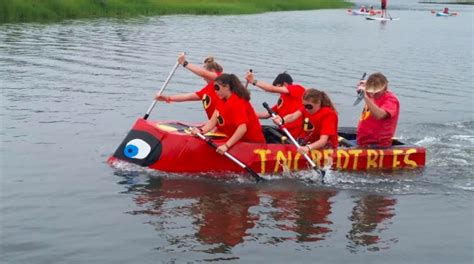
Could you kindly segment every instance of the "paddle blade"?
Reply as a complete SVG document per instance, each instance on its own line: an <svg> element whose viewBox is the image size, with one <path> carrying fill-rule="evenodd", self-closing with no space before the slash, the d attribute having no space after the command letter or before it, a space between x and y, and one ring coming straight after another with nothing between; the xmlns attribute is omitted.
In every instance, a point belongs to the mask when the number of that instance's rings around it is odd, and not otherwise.
<svg viewBox="0 0 474 264"><path fill-rule="evenodd" d="M359 104L362 100L364 96L364 94L361 90L360 92L359 90L358 95L356 99L353 104L353 106L355 106Z"/></svg>
<svg viewBox="0 0 474 264"><path fill-rule="evenodd" d="M262 182L266 181L265 180L265 179L259 176L255 171L250 168L251 167L246 166L245 169L255 180L257 183Z"/></svg>

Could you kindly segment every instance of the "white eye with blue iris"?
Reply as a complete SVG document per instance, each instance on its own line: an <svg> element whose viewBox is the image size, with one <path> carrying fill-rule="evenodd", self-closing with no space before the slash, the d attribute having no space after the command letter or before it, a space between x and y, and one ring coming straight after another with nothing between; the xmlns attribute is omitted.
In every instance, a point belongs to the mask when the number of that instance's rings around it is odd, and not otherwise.
<svg viewBox="0 0 474 264"><path fill-rule="evenodd" d="M144 141L140 139L133 139L127 143L124 149L124 155L129 158L138 159L143 159L147 157L151 151L151 148L149 144Z"/></svg>

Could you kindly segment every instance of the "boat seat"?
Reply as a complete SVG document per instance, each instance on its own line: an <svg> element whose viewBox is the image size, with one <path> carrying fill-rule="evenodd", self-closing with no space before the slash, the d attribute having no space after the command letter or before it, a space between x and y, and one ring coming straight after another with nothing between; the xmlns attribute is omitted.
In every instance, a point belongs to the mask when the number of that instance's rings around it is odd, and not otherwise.
<svg viewBox="0 0 474 264"><path fill-rule="evenodd" d="M265 139L268 144L288 144L290 143L287 137L281 130L276 127L272 126L264 125L262 127L262 131L264 135Z"/></svg>

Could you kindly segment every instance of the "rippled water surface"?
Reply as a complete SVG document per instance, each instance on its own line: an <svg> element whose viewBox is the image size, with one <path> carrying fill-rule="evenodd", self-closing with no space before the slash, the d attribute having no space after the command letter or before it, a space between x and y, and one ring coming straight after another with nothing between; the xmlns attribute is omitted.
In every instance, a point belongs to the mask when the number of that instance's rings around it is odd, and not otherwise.
<svg viewBox="0 0 474 264"><path fill-rule="evenodd" d="M349 15L343 10L330 10L272 13L243 16L173 16L119 20L107 19L63 22L56 24L0 24L1 151L0 222L0 263L190 263L213 262L236 263L374 263L473 263L474 124L473 111L473 6L449 6L459 17L435 18L429 11L443 6L418 4L414 1L406 0L393 5L391 15L402 19L384 24ZM148 171L126 164L111 169L106 163L107 157L115 151L137 117L142 116L174 64L179 51L188 51L188 60L197 64L210 53L224 66L225 70L243 76L246 69L253 68L257 79L271 82L277 73L287 70L299 84L326 90L337 105L341 126L355 126L361 108L352 106L355 84L363 72L382 71L388 76L391 88L399 97L402 107L397 135L403 140L427 148L427 168L407 171L359 173L330 172L327 185L310 184L311 175L305 172L257 184L237 175L235 180L220 181ZM159 120L203 121L205 116L198 102L158 104L150 118ZM180 67L164 93L192 92L203 86L204 82ZM276 97L252 88L252 104L259 109L263 101L274 102Z"/></svg>

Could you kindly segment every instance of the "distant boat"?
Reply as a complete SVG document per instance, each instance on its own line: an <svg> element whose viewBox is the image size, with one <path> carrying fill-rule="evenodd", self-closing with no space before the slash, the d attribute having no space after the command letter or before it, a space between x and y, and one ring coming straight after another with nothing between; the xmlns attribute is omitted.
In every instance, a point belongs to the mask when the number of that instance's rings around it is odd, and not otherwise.
<svg viewBox="0 0 474 264"><path fill-rule="evenodd" d="M400 20L400 18L396 17L385 18L383 17L364 17L368 20L384 21Z"/></svg>
<svg viewBox="0 0 474 264"><path fill-rule="evenodd" d="M442 17L455 16L459 14L456 12L448 12L448 8L444 8L446 9L444 11L440 11L432 10L431 11L432 14L436 14L434 15L436 16Z"/></svg>
<svg viewBox="0 0 474 264"><path fill-rule="evenodd" d="M372 16L377 14L381 14L382 11L380 10L374 10L370 11L370 10L366 12L363 12L359 10L351 9L349 9L346 11L353 15L370 16Z"/></svg>

